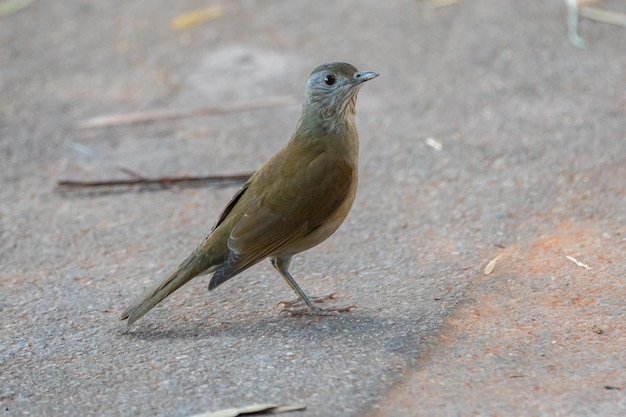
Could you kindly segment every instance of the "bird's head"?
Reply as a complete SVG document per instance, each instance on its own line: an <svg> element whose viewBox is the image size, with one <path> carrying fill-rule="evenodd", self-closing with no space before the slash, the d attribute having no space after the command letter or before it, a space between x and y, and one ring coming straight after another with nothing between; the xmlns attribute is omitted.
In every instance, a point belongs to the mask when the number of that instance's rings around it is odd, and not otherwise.
<svg viewBox="0 0 626 417"><path fill-rule="evenodd" d="M352 123L354 119L356 98L361 84L378 76L377 72L359 72L353 65L346 63L328 63L317 67L308 78L303 106L303 116L312 117L325 124L330 128L345 123Z"/></svg>

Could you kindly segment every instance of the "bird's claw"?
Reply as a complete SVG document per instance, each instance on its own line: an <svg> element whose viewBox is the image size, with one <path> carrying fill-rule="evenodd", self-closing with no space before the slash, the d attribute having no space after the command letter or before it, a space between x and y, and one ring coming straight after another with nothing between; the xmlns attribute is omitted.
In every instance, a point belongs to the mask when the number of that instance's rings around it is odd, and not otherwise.
<svg viewBox="0 0 626 417"><path fill-rule="evenodd" d="M288 301L281 301L277 303L277 306L287 309L303 305L305 305L304 301L300 298ZM315 303L322 303L327 300L331 300L338 297L337 293L331 293L324 296L310 297L311 301Z"/></svg>
<svg viewBox="0 0 626 417"><path fill-rule="evenodd" d="M315 306L310 307L301 299L297 299L290 301L282 301L277 304L278 306L283 307L280 312L280 314L285 314L290 316L307 315L331 316L338 315L339 313L350 312L358 307L356 305L352 305L344 307L337 307L323 308ZM322 303L327 300L331 300L337 298L337 293L332 293L325 296L315 297L311 297L311 301L315 303Z"/></svg>
<svg viewBox="0 0 626 417"><path fill-rule="evenodd" d="M301 308L285 308L280 311L280 314L284 314L290 316L308 315L313 316L335 316L345 312L350 312L358 307L355 305L351 305L344 307L336 307L326 308L326 309L317 307L313 308L309 308L308 306Z"/></svg>

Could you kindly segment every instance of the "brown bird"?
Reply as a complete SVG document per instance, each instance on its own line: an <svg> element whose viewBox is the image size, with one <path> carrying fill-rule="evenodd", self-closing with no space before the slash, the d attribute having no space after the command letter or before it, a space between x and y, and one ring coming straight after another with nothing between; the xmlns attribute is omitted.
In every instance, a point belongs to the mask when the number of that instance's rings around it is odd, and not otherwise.
<svg viewBox="0 0 626 417"><path fill-rule="evenodd" d="M335 232L347 216L354 200L357 186L358 158L358 136L354 118L357 94L362 83L378 76L376 72L360 72L352 65L345 63L329 63L317 67L308 78L301 114L296 130L287 145L262 166L231 199L208 236L177 268L125 310L121 316L121 320L128 319L129 327L162 300L193 278L201 274L213 273L209 285L209 291L214 289L236 275L268 257L273 266L307 306L303 309L286 309L293 314L333 314L346 308L324 309L317 307L296 282L288 271L292 256L319 244Z"/></svg>

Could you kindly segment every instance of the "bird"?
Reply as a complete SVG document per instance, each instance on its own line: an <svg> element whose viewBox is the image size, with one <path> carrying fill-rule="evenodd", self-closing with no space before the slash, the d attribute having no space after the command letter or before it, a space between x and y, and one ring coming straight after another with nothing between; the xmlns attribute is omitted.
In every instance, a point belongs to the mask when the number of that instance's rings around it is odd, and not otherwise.
<svg viewBox="0 0 626 417"><path fill-rule="evenodd" d="M285 146L256 171L232 198L226 206L209 234L186 259L152 288L133 302L120 316L130 326L160 302L189 281L199 275L212 274L208 286L209 292L262 260L267 259L299 297L296 302L284 302L285 311L291 314L330 315L350 310L353 306L346 308L322 308L314 304L315 299L308 296L288 271L292 257L321 243L333 234L346 218L355 198L358 179L358 159L359 143L355 120L355 110L357 95L362 84L378 76L376 72L358 70L352 65L341 61L321 65L314 69L307 80L300 116L295 131Z"/></svg>

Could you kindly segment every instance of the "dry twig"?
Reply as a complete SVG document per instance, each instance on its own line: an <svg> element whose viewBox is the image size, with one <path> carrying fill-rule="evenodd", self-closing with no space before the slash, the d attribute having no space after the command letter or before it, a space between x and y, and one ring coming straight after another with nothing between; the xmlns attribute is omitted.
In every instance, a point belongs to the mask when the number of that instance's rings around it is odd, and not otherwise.
<svg viewBox="0 0 626 417"><path fill-rule="evenodd" d="M77 127L80 129L111 126L180 118L193 117L211 115L219 115L237 112L251 111L266 108L286 106L290 105L297 104L297 100L291 96L279 96L271 98L259 100L255 100L217 107L207 107L191 110L184 111L168 110L153 110L142 112L108 115L100 116L84 120L78 123Z"/></svg>
<svg viewBox="0 0 626 417"><path fill-rule="evenodd" d="M63 191L72 189L83 188L109 187L120 186L145 185L160 185L166 188L172 185L184 183L199 182L211 182L215 183L238 182L246 181L253 173L241 173L243 174L221 175L195 176L187 176L159 177L149 178L141 176L128 179L114 179L95 181L58 180L57 185L57 191Z"/></svg>

